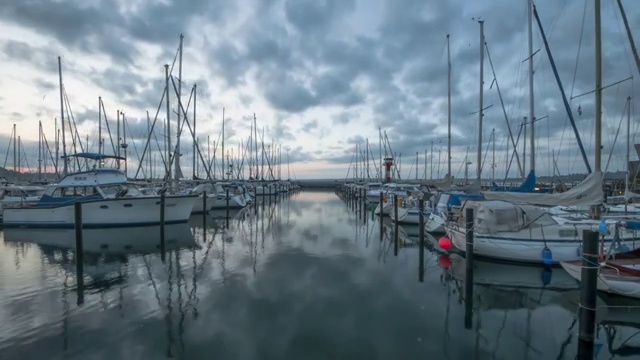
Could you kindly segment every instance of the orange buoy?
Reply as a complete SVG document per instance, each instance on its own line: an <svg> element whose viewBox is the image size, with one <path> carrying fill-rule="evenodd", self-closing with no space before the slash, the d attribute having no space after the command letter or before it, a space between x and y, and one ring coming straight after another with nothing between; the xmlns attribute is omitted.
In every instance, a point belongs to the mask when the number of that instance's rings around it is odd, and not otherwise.
<svg viewBox="0 0 640 360"><path fill-rule="evenodd" d="M438 262L439 266L445 269L448 269L451 265L451 261L448 255L440 255L438 258Z"/></svg>
<svg viewBox="0 0 640 360"><path fill-rule="evenodd" d="M444 236L443 236L439 238L438 243L439 247L443 249L444 250L449 250L451 247L451 241L448 237Z"/></svg>

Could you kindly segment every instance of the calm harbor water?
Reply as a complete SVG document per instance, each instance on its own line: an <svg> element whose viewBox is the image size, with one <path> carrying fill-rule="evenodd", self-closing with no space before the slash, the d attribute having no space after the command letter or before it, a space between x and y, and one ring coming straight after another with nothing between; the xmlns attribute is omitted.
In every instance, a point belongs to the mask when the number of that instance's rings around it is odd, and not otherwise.
<svg viewBox="0 0 640 360"><path fill-rule="evenodd" d="M159 228L85 230L84 283L84 302L78 306L72 230L5 230L0 245L0 359L419 359L574 359L577 348L577 285L560 268L547 271L540 268L476 261L472 302L465 300L465 260L458 256L444 257L427 249L420 265L417 231L406 226L399 229L401 245L394 256L393 225L384 223L381 237L380 224L366 208L362 210L331 192L302 192L233 213L227 229L222 212L207 216L205 231L203 216L194 216L188 225L167 226L164 262L158 249ZM640 358L640 304L599 294L597 358ZM420 268L424 269L424 281L419 281Z"/></svg>

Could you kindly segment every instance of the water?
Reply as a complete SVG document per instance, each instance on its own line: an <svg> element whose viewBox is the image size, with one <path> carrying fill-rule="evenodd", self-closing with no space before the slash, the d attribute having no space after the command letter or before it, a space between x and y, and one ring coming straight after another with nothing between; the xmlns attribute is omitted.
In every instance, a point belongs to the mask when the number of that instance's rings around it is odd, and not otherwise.
<svg viewBox="0 0 640 360"><path fill-rule="evenodd" d="M464 258L454 256L447 258L425 250L424 279L419 282L419 254L415 229L401 228L398 255L394 257L393 224L385 224L381 240L379 222L331 192L302 192L235 213L227 230L225 220L214 219L225 211L209 215L205 234L202 216L194 216L189 225L168 227L164 263L158 249L159 229L152 228L85 231L85 279L84 304L78 305L73 247L73 231L5 231L0 247L0 359L292 359L574 359L577 347L577 286L558 268L549 273L539 268L476 261L473 303L465 301ZM616 358L628 353L638 358L640 341L633 326L640 324L640 310L626 306L599 310L598 358ZM599 306L620 304L622 300L599 295Z"/></svg>

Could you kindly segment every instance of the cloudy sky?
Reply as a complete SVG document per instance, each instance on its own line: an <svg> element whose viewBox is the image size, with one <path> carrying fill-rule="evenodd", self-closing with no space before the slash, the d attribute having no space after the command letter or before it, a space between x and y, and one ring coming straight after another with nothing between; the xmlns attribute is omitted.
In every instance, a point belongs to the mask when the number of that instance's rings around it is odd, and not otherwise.
<svg viewBox="0 0 640 360"><path fill-rule="evenodd" d="M446 34L450 34L452 67L453 176L463 178L465 157L471 162L469 174L475 177L478 135L479 82L480 43L478 18L485 20L485 36L512 130L517 134L527 110L526 0L495 0L488 2L465 0L438 1L332 0L246 0L237 2L218 0L159 1L141 0L10 0L0 2L0 42L2 62L0 69L0 115L4 121L0 133L0 165L13 166L12 151L4 163L13 123L24 146L21 167L36 167L39 119L51 147L55 139L54 118L61 117L56 56L61 56L65 87L80 136L92 152L98 150L97 101L100 95L113 132L117 110L124 111L130 129L129 170L132 177L138 162L132 144L141 152L146 138L146 112L153 120L164 91L164 65L173 63L181 32L184 36L183 79L183 101L187 103L192 85L197 84L197 133L206 157L207 139L219 141L224 106L226 122L226 145L237 156L238 144L247 142L254 112L261 132L264 127L265 148L273 142L281 146L283 162L288 148L292 172L299 178L343 178L359 144L364 152L367 137L374 157L378 158L378 127L387 134L392 150L402 156L402 177L415 178L415 152L420 153L418 175L424 177L424 152L428 151L426 177L443 177L446 172L447 92ZM568 97L588 92L594 88L593 0L539 0L536 4ZM562 174L586 172L538 30L534 23L534 56L536 118L544 118L536 123L536 162L538 175L550 174L552 149ZM615 0L602 0L604 86L638 74ZM625 100L633 94L639 80L629 80L604 91L603 169L612 153L609 170L623 169L626 137ZM485 114L483 136L484 178L492 177L491 131L495 128L496 178L504 177L507 163L507 127L488 60L485 56ZM593 166L593 93L569 101L585 146ZM625 0L625 6L636 40L640 37L640 2ZM184 174L191 175L191 138L183 136L182 166ZM155 136L162 142L165 107L161 107ZM152 146L159 163L159 150L154 138ZM508 175L517 176L515 160ZM614 147L614 139L622 118L622 127ZM637 121L632 122L632 137L637 131ZM172 88L172 112L177 110Z"/></svg>

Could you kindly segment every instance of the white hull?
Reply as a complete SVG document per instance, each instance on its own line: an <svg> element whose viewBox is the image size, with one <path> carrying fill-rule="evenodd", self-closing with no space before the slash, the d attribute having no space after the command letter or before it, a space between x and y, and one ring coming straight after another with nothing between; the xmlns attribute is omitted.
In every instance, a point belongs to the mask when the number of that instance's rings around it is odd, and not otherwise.
<svg viewBox="0 0 640 360"><path fill-rule="evenodd" d="M237 209L245 207L247 205L245 200L244 195L231 195L230 193L229 203L228 205L230 209ZM209 210L222 209L227 209L227 202L226 195L221 195L214 198L210 203ZM207 204L209 207L209 199Z"/></svg>
<svg viewBox="0 0 640 360"><path fill-rule="evenodd" d="M84 228L116 227L147 226L160 224L160 196L151 196L149 197L141 197L106 199L82 203L82 219ZM5 228L13 227L24 228L73 228L75 223L74 203L65 205L46 207L34 207L8 208L4 209L3 224ZM165 224L186 223L198 198L194 196L166 196L165 201Z"/></svg>
<svg viewBox="0 0 640 360"><path fill-rule="evenodd" d="M552 257L551 262L555 264L566 261L573 261L581 259L582 240L578 237L564 238L552 237L553 232L549 231L546 237L542 234L538 234L534 231L532 235L526 230L526 234L514 233L486 234L474 234L474 254L483 257L509 261L533 263L543 263L543 251L546 247L551 251ZM448 233L455 247L464 252L466 248L466 231L455 224L448 229ZM640 242L633 244L629 241L626 245L612 250L613 254L630 251L629 245L639 246ZM607 253L612 242L610 237L603 242ZM534 237L524 238L525 235Z"/></svg>
<svg viewBox="0 0 640 360"><path fill-rule="evenodd" d="M431 213L425 223L425 229L427 232L434 233L445 233L445 227L444 229L445 222L444 218L440 215L433 213Z"/></svg>
<svg viewBox="0 0 640 360"><path fill-rule="evenodd" d="M397 221L400 223L405 224L419 225L419 208L398 208L398 217ZM394 221L396 221L394 212L392 210L390 216ZM429 216L426 212L423 218L425 223Z"/></svg>
<svg viewBox="0 0 640 360"><path fill-rule="evenodd" d="M599 270L597 281L597 290L609 293L633 298L640 299L640 278L622 275L605 275ZM568 274L577 280L581 282L581 274L582 266L581 261L575 261L573 262L562 262L561 264ZM638 270L637 266L635 269Z"/></svg>

